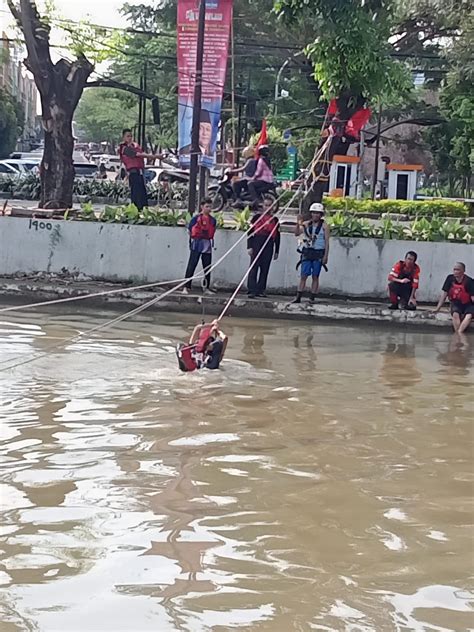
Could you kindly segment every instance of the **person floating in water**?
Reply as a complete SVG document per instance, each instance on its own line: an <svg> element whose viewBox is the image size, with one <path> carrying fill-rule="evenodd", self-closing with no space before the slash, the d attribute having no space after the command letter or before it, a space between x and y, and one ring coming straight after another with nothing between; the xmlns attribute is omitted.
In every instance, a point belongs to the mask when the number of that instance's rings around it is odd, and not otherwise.
<svg viewBox="0 0 474 632"><path fill-rule="evenodd" d="M184 372L190 372L198 369L205 368L212 370L218 369L223 358L227 347L228 337L220 330L218 320L214 320L211 324L203 324L195 327L191 336L188 344L184 344L178 345L176 352L177 353L179 368Z"/></svg>

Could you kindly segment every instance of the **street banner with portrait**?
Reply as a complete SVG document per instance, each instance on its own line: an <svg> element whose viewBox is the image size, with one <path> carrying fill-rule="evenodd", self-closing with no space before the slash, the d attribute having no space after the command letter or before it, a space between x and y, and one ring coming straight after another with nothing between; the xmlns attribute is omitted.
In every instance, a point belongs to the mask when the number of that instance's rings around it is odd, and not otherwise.
<svg viewBox="0 0 474 632"><path fill-rule="evenodd" d="M233 0L206 0L203 71L199 140L200 153L199 164L211 169L215 162L215 154L221 114L222 97L226 74L230 30L232 19L232 10ZM199 0L178 0L177 19L178 40L177 45L178 85L178 145L180 166L187 168L190 164L192 121L193 116L199 7Z"/></svg>

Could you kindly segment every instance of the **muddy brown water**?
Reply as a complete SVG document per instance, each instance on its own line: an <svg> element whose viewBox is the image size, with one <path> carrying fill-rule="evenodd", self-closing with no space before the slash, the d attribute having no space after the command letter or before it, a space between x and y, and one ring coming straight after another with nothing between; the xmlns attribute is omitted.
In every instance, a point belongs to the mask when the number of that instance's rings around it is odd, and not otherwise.
<svg viewBox="0 0 474 632"><path fill-rule="evenodd" d="M228 319L225 326L231 338L222 371L180 375L172 348L189 333L195 317L173 314L147 314L89 338L62 344L54 353L45 353L50 345L115 316L102 310L77 312L72 309L0 315L0 361L44 353L37 361L0 374L1 436L1 563L0 568L2 632L23 631L69 632L266 631L461 631L474 629L472 503L473 334L463 344L446 332L421 333L279 321Z"/></svg>

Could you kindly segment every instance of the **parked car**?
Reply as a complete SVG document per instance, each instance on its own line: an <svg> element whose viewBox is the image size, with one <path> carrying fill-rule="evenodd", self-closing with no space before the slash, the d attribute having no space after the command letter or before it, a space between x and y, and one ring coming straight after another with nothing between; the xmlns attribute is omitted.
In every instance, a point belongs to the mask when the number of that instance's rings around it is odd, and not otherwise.
<svg viewBox="0 0 474 632"><path fill-rule="evenodd" d="M8 165L17 171L18 173L23 174L30 172L37 173L39 169L40 159L33 159L29 158L17 159L9 158L1 161L1 162Z"/></svg>
<svg viewBox="0 0 474 632"><path fill-rule="evenodd" d="M97 177L98 172L99 170L97 165L89 162L74 162L73 164L75 172L75 178L84 178L91 179Z"/></svg>
<svg viewBox="0 0 474 632"><path fill-rule="evenodd" d="M104 164L107 170L115 172L115 171L119 170L121 162L120 157L115 155L101 154L91 154L91 161L97 165Z"/></svg>
<svg viewBox="0 0 474 632"><path fill-rule="evenodd" d="M19 170L13 167L5 161L4 160L0 160L0 175L3 176L18 176L19 174Z"/></svg>
<svg viewBox="0 0 474 632"><path fill-rule="evenodd" d="M183 183L187 184L189 181L189 171L181 170L172 168L152 167L147 167L145 171L145 179L148 184L157 184L161 182L179 183Z"/></svg>

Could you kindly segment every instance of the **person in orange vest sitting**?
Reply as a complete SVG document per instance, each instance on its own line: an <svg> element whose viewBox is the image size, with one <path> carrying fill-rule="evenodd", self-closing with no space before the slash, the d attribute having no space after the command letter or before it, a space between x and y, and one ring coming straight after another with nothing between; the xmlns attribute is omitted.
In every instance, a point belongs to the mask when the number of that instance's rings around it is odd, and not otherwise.
<svg viewBox="0 0 474 632"><path fill-rule="evenodd" d="M443 285L441 295L438 304L433 313L439 312L446 299L449 298L451 310L453 328L455 332L464 333L471 322L474 315L474 280L465 274L465 264L461 262L456 262L453 268L453 274L448 275Z"/></svg>
<svg viewBox="0 0 474 632"><path fill-rule="evenodd" d="M420 268L416 263L417 257L417 253L413 251L408 251L404 260L398 261L392 268L388 277L389 284L388 285L390 300L389 310L399 310L399 304L402 309L411 310L416 310L416 292L419 286Z"/></svg>
<svg viewBox="0 0 474 632"><path fill-rule="evenodd" d="M212 370L218 369L223 358L227 347L228 337L219 329L219 320L215 320L210 324L203 324L195 327L187 345L178 345L176 352L177 353L179 368L184 372L190 372L198 369L205 368Z"/></svg>
<svg viewBox="0 0 474 632"><path fill-rule="evenodd" d="M205 293L214 293L210 286L211 276L209 270L212 264L212 251L217 223L215 218L211 215L212 207L212 200L209 198L204 198L201 203L200 208L200 212L192 218L188 226L190 253L185 275L185 278L189 280L183 289L183 294L188 294L191 288L193 276L200 259L201 260L205 275L205 279L204 283Z"/></svg>
<svg viewBox="0 0 474 632"><path fill-rule="evenodd" d="M270 198L264 198L262 212L258 212L251 219L251 227L248 235L247 246L253 267L250 271L248 279L248 294L249 298L261 297L266 297L266 291L268 275L272 260L277 260L279 255L280 245L280 227L278 219L273 214L276 209L276 202ZM256 203L255 208L259 211L260 205Z"/></svg>

